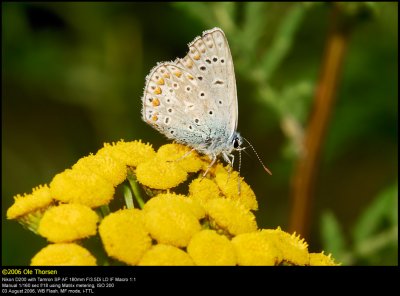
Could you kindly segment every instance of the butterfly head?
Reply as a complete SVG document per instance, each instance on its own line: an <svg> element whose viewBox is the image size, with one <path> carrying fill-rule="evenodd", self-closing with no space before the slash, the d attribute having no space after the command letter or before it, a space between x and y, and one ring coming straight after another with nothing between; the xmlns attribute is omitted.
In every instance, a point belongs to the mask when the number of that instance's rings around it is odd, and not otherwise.
<svg viewBox="0 0 400 296"><path fill-rule="evenodd" d="M235 133L233 136L232 140L232 144L233 150L240 150L242 149L241 146L243 143L242 138L239 133Z"/></svg>

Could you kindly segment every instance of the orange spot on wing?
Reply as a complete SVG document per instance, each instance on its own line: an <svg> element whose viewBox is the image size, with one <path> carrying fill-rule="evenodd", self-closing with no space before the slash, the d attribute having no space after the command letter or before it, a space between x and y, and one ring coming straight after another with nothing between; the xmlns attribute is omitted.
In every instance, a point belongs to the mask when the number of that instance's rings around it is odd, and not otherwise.
<svg viewBox="0 0 400 296"><path fill-rule="evenodd" d="M186 66L190 69L191 69L193 65L193 61L189 59L187 60L186 61Z"/></svg>
<svg viewBox="0 0 400 296"><path fill-rule="evenodd" d="M164 79L162 78L160 78L157 82L158 85L164 85Z"/></svg>
<svg viewBox="0 0 400 296"><path fill-rule="evenodd" d="M178 77L178 78L181 77L182 73L181 71L176 71L175 70L174 75Z"/></svg>
<svg viewBox="0 0 400 296"><path fill-rule="evenodd" d="M154 94L157 94L158 95L162 93L162 91L160 87L158 87L154 90Z"/></svg>
<svg viewBox="0 0 400 296"><path fill-rule="evenodd" d="M152 103L153 106L156 107L160 105L160 103L159 98L158 100L157 98L153 100Z"/></svg>

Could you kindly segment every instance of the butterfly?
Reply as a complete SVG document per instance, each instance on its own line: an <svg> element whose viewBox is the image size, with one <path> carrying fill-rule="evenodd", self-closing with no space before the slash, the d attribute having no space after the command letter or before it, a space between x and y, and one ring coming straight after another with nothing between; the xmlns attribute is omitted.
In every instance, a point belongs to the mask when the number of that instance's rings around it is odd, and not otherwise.
<svg viewBox="0 0 400 296"><path fill-rule="evenodd" d="M237 132L238 118L238 105L234 67L229 45L223 30L217 27L204 32L188 44L189 51L184 58L178 58L172 62L160 62L150 72L146 79L143 97L142 117L144 121L170 139L186 145L199 152L208 155L211 160L210 168L220 155L233 167L234 159L233 151L241 151L244 138ZM267 168L263 165L266 170L271 174Z"/></svg>

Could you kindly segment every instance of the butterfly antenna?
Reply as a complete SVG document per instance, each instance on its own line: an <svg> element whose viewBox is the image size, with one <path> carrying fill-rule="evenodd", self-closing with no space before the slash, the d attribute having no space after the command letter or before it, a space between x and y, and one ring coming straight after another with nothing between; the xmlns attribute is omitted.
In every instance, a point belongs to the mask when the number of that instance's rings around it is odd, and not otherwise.
<svg viewBox="0 0 400 296"><path fill-rule="evenodd" d="M272 175L272 173L264 164L257 153L253 146L246 138L242 137L250 146L254 152L262 166L263 166L264 170L271 175Z"/></svg>
<svg viewBox="0 0 400 296"><path fill-rule="evenodd" d="M241 162L241 150L239 150L239 162L238 173L239 171L238 178L238 195L240 196L241 191L240 184L240 178Z"/></svg>

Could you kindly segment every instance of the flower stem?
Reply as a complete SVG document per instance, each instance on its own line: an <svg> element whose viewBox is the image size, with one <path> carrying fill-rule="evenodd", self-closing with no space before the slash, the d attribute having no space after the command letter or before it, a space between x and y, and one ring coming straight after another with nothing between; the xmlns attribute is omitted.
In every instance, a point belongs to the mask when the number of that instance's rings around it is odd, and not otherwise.
<svg viewBox="0 0 400 296"><path fill-rule="evenodd" d="M100 210L103 217L105 217L110 214L110 209L108 205L104 205L100 207Z"/></svg>
<svg viewBox="0 0 400 296"><path fill-rule="evenodd" d="M135 207L134 206L132 192L129 188L129 187L125 185L123 188L125 204L126 204L127 209L131 209Z"/></svg>
<svg viewBox="0 0 400 296"><path fill-rule="evenodd" d="M296 164L292 180L292 206L290 222L290 231L299 233L304 237L308 237L311 218L311 212L313 201L313 191L318 170L318 165L321 153L321 149L325 136L330 117L334 103L338 84L341 76L341 67L344 61L345 53L349 40L351 26L341 21L343 16L337 6L333 5L331 24L331 30L328 36L319 80L315 94L314 105L304 139L304 154L300 156Z"/></svg>
<svg viewBox="0 0 400 296"><path fill-rule="evenodd" d="M128 171L128 176L127 178L131 187L133 193L138 204L141 209L143 208L145 203L141 195L139 186L138 185L135 175L130 171Z"/></svg>

